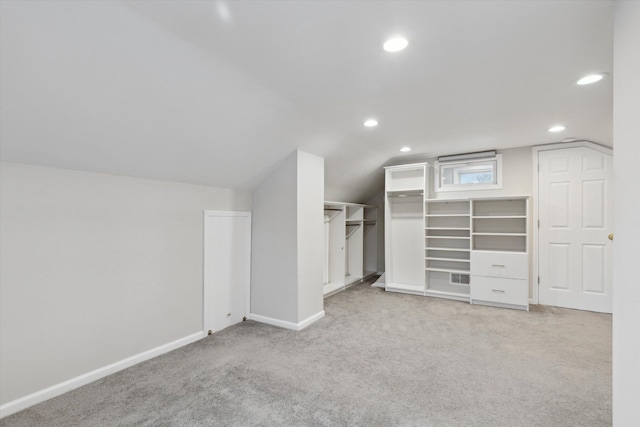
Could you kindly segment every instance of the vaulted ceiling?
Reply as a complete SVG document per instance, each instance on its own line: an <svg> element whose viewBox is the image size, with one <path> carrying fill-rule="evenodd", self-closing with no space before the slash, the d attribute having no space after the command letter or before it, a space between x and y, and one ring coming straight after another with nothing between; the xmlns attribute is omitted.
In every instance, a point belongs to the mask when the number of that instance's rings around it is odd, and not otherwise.
<svg viewBox="0 0 640 427"><path fill-rule="evenodd" d="M612 145L612 1L297 1L275 0L251 1L0 1L0 132L1 160L250 190L295 148L325 157L326 199L361 202L382 189L382 165L402 161L401 146L412 146L411 158L550 143L569 136ZM384 39L398 33L410 39L408 49L394 54L381 50ZM576 86L575 80L592 72L607 72L611 77L591 86ZM557 122L568 126L564 133L552 134L546 130ZM364 128L362 122L372 116L379 120L378 128Z"/></svg>

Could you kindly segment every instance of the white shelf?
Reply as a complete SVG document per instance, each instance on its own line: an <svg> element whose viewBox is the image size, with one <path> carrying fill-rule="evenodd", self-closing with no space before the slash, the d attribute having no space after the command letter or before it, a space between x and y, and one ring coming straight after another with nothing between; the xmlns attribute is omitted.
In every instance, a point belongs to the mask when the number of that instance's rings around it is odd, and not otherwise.
<svg viewBox="0 0 640 427"><path fill-rule="evenodd" d="M436 230L455 231L469 231L472 229L469 227L465 228L459 227L425 227L425 230Z"/></svg>
<svg viewBox="0 0 640 427"><path fill-rule="evenodd" d="M489 233L485 233L473 232L475 233L471 233L475 236L507 236L524 237L528 235L525 233L501 233L497 232Z"/></svg>
<svg viewBox="0 0 640 427"><path fill-rule="evenodd" d="M425 246L425 250L442 251L462 252L470 252L470 249L464 248L459 248L439 247L431 247L427 246L426 248Z"/></svg>
<svg viewBox="0 0 640 427"><path fill-rule="evenodd" d="M426 267L425 269L426 271L441 272L450 273L465 274L469 274L470 270L453 269L449 268Z"/></svg>
<svg viewBox="0 0 640 427"><path fill-rule="evenodd" d="M468 240L471 238L468 236L434 236L430 235L425 237L428 239L435 239L454 240Z"/></svg>
<svg viewBox="0 0 640 427"><path fill-rule="evenodd" d="M469 214L427 214L424 216L429 217L468 217L471 215Z"/></svg>
<svg viewBox="0 0 640 427"><path fill-rule="evenodd" d="M470 259L451 258L431 257L425 257L425 260L436 261L458 262L466 263L470 263Z"/></svg>
<svg viewBox="0 0 640 427"><path fill-rule="evenodd" d="M481 215L476 215L471 217L474 219L525 219L528 217L525 215L485 215L487 216Z"/></svg>

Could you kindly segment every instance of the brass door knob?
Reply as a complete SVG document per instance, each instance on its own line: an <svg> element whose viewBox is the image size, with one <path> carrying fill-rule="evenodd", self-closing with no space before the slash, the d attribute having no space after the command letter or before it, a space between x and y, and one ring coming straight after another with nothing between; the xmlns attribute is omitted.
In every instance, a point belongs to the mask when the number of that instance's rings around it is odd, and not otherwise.
<svg viewBox="0 0 640 427"><path fill-rule="evenodd" d="M615 234L611 233L608 235L608 239L612 241L614 240L614 235Z"/></svg>

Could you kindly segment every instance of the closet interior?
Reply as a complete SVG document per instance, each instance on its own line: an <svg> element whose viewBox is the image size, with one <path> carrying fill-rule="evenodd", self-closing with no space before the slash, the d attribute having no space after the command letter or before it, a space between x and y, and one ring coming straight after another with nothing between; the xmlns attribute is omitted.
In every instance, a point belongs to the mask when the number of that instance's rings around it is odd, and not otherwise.
<svg viewBox="0 0 640 427"><path fill-rule="evenodd" d="M377 207L360 204L336 202L325 202L324 211L325 237L325 266L324 273L323 294L327 296L340 291L377 273L377 226Z"/></svg>

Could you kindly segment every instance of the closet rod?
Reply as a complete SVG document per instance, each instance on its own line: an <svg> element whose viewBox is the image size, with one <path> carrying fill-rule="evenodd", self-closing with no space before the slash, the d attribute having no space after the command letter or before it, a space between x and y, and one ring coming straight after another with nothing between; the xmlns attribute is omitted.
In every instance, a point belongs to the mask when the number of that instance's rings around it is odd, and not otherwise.
<svg viewBox="0 0 640 427"><path fill-rule="evenodd" d="M342 209L332 208L331 208L324 208L325 211L340 211L341 213Z"/></svg>

